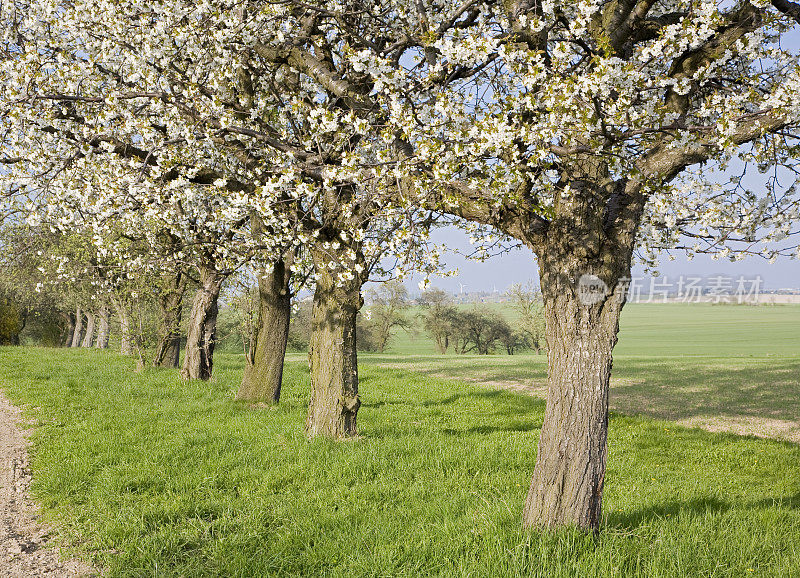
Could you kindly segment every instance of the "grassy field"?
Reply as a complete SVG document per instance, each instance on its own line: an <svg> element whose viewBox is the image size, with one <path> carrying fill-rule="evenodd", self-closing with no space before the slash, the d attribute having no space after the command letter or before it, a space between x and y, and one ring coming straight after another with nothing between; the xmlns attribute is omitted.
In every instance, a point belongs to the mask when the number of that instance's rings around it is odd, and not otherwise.
<svg viewBox="0 0 800 578"><path fill-rule="evenodd" d="M784 305L746 306L699 304L644 304L635 303L626 305L621 316L619 342L615 350L615 356L710 356L714 357L783 356L800 356L800 305ZM393 338L387 353L403 355L434 355L435 349L432 341L420 328L410 331L399 330ZM516 316L513 306L504 303L487 305L511 320ZM408 317L415 318L420 310L412 307ZM467 309L471 305L461 305Z"/></svg>
<svg viewBox="0 0 800 578"><path fill-rule="evenodd" d="M800 575L800 447L791 444L687 429L645 417L611 416L603 530L597 538L576 533L523 532L520 528L521 507L533 468L544 405L536 399L415 372L378 367L388 358L372 357L361 367L363 405L358 418L363 439L342 443L305 440L302 429L309 384L303 356L293 355L287 364L284 398L280 408L255 408L232 401L242 370L241 356L220 356L212 383L182 383L174 370L131 372L132 361L109 352L0 348L0 385L37 425L34 435L34 493L64 541L117 576L791 576ZM678 368L631 355L643 363L639 371L661 376ZM481 372L498 365L493 362L520 357L486 357ZM675 384L687 375L666 375ZM504 374L518 369L505 366L496 370ZM728 371L721 361L715 371Z"/></svg>
<svg viewBox="0 0 800 578"><path fill-rule="evenodd" d="M619 412L672 420L685 425L784 439L800 443L800 305L750 307L746 306L716 306L705 304L630 304L623 310L619 343L615 350L611 397L612 408ZM455 379L497 387L509 387L543 397L546 385L546 357L528 353L514 356L436 355L431 340L422 333L401 331L394 337L387 355L361 355L362 363L414 371L430 376ZM513 309L506 305L493 305L505 315L513 319Z"/></svg>

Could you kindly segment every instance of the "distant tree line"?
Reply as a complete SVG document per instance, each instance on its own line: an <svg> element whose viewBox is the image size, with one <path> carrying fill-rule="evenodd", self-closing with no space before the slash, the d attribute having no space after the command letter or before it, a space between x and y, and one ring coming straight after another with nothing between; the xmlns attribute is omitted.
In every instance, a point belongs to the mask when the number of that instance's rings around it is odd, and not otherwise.
<svg viewBox="0 0 800 578"><path fill-rule="evenodd" d="M485 355L502 351L511 355L523 350L532 350L540 353L544 347L544 320L541 299L532 285L518 285L511 286L508 294L509 300L513 305L517 317L512 325L497 309L484 305L476 305L469 309L458 308L449 294L439 289L432 289L423 293L419 300L422 310L420 317L423 327L433 340L438 353L445 354L451 349L458 354L471 353Z"/></svg>
<svg viewBox="0 0 800 578"><path fill-rule="evenodd" d="M357 319L357 346L360 351L384 353L391 346L393 338L402 330L416 336L421 330L433 340L434 351L440 354L448 353L485 355L500 353L511 355L524 351L540 353L545 349L544 336L545 323L540 295L532 284L517 284L510 287L506 295L513 317L510 321L499 308L483 304L466 307L456 305L452 295L439 288L429 289L416 299L411 299L405 286L396 280L375 285L366 294L368 305L363 308ZM254 337L253 333L258 315L257 289L246 284L240 286L226 302L220 317L222 347L247 350ZM289 328L287 349L302 352L308 348L311 331L311 299L294 302Z"/></svg>

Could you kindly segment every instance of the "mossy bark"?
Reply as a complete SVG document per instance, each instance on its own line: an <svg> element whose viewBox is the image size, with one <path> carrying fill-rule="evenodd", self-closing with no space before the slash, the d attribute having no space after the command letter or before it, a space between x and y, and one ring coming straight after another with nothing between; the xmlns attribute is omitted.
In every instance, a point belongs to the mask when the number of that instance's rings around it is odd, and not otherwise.
<svg viewBox="0 0 800 578"><path fill-rule="evenodd" d="M312 328L309 350L309 360L312 388L306 423L306 433L311 437L319 436L337 439L357 436L357 415L359 404L356 335L356 317L363 303L361 289L364 277L351 268L358 263L363 270L363 258L358 252L358 262L349 264L351 269L343 269L344 277L340 277L336 271L329 271L326 264L332 261L341 264L347 263L344 251L334 254L329 250L325 251L313 247L312 252L316 269L316 283L312 313Z"/></svg>
<svg viewBox="0 0 800 578"><path fill-rule="evenodd" d="M159 337L153 362L153 366L175 368L179 366L181 336L182 307L186 288L187 279L182 271L177 271L174 275L164 280L164 285L159 300L160 319L159 324Z"/></svg>
<svg viewBox="0 0 800 578"><path fill-rule="evenodd" d="M181 372L182 379L197 379L206 380L210 379L213 371L213 355L215 346L218 309L218 298L225 277L212 267L204 266L200 268L200 285L195 295L189 320L184 362Z"/></svg>
<svg viewBox="0 0 800 578"><path fill-rule="evenodd" d="M269 270L262 270L259 277L259 315L255 343L251 346L241 384L236 396L236 400L259 401L277 404L280 398L284 361L288 337L291 311L291 294L290 290L291 272L291 257L277 261Z"/></svg>

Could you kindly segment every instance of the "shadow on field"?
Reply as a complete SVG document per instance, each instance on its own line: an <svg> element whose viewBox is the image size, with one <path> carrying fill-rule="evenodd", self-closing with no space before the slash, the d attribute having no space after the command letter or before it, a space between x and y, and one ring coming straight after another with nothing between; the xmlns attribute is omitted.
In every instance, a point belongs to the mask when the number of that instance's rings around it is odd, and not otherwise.
<svg viewBox="0 0 800 578"><path fill-rule="evenodd" d="M628 513L616 511L609 513L607 517L607 525L613 528L632 530L650 523L668 518L673 518L683 515L701 515L707 513L719 513L734 510L759 510L769 508L800 509L800 493L792 496L777 498L770 498L752 502L729 502L712 497L658 504Z"/></svg>
<svg viewBox="0 0 800 578"><path fill-rule="evenodd" d="M796 420L800 414L800 359L674 359L660 360L656 359L626 358L615 364L617 378L612 387L612 404L616 410L626 413L642 413L664 419L677 420L700 416L755 417L788 420Z"/></svg>
<svg viewBox="0 0 800 578"><path fill-rule="evenodd" d="M520 432L539 431L541 428L541 423L522 423L510 424L503 426L475 426L464 430L460 430L445 428L440 431L446 435L460 436L464 434L490 434L500 432Z"/></svg>
<svg viewBox="0 0 800 578"><path fill-rule="evenodd" d="M735 433L782 439L800 443L800 357L691 357L619 356L614 363L610 400L611 410L628 415L639 414L714 431L730 431ZM435 377L454 379L487 386L512 389L542 398L546 391L546 358L534 355L496 356L447 356L371 357L367 363L411 371Z"/></svg>
<svg viewBox="0 0 800 578"><path fill-rule="evenodd" d="M455 394L451 395L439 400L416 401L399 399L397 400L385 400L373 402L366 402L362 403L362 407L370 407L375 409L390 405L416 406L419 407L430 407L451 405L461 401L472 399L480 400L483 399L493 399L498 397L504 393L498 389L493 391L473 391ZM368 380L360 379L360 387Z"/></svg>

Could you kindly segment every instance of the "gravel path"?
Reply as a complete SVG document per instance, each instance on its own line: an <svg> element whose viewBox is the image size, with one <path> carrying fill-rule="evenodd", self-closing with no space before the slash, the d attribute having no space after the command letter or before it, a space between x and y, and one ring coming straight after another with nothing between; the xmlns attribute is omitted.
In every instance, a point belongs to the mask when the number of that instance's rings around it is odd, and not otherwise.
<svg viewBox="0 0 800 578"><path fill-rule="evenodd" d="M22 429L19 409L10 404L0 390L0 577L13 578L97 576L97 572L84 563L76 560L61 561L56 550L48 547L48 530L38 521L37 508L29 496L28 490L31 479L27 454L29 430Z"/></svg>

